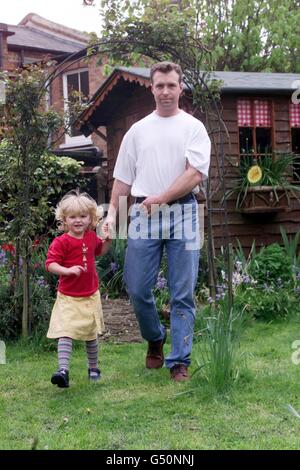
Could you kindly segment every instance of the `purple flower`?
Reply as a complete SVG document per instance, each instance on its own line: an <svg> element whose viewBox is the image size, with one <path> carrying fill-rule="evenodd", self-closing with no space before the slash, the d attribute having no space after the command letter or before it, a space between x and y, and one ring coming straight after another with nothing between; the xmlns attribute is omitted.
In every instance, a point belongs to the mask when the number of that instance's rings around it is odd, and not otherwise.
<svg viewBox="0 0 300 470"><path fill-rule="evenodd" d="M46 288L48 287L48 285L44 278L43 277L39 277L37 280L37 284L39 287Z"/></svg>
<svg viewBox="0 0 300 470"><path fill-rule="evenodd" d="M4 266L6 262L6 257L5 253L1 248L0 251L0 266Z"/></svg>
<svg viewBox="0 0 300 470"><path fill-rule="evenodd" d="M217 294L221 295L224 291L224 287L226 286L223 285L220 285L216 286L216 288Z"/></svg>
<svg viewBox="0 0 300 470"><path fill-rule="evenodd" d="M156 284L156 288L161 289L162 289L166 288L167 284L167 280L163 277L162 276L158 276L157 282Z"/></svg>
<svg viewBox="0 0 300 470"><path fill-rule="evenodd" d="M110 267L112 272L115 273L117 272L119 266L118 265L116 262L111 262Z"/></svg>
<svg viewBox="0 0 300 470"><path fill-rule="evenodd" d="M208 297L208 299L207 299L209 304L212 304L214 301L212 297Z"/></svg>
<svg viewBox="0 0 300 470"><path fill-rule="evenodd" d="M295 293L300 294L300 286L297 286L295 289Z"/></svg>
<svg viewBox="0 0 300 470"><path fill-rule="evenodd" d="M296 279L299 280L300 280L300 272L298 272L296 276Z"/></svg>
<svg viewBox="0 0 300 470"><path fill-rule="evenodd" d="M243 281L243 277L242 277L241 273L240 273L236 271L234 271L232 275L232 282L234 286L240 285Z"/></svg>

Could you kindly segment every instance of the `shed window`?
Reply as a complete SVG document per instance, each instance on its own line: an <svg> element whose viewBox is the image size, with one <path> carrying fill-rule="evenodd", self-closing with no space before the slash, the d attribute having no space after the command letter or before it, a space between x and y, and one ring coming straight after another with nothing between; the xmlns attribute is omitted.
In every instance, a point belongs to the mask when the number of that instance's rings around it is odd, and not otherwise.
<svg viewBox="0 0 300 470"><path fill-rule="evenodd" d="M300 104L295 104L291 103L290 106L290 125L291 129L292 147L292 152L298 154L300 154Z"/></svg>
<svg viewBox="0 0 300 470"><path fill-rule="evenodd" d="M271 103L267 100L263 100L257 99L253 100L249 99L240 99L237 103L237 112L239 132L239 145L240 155L254 155L271 154L272 150L272 126Z"/></svg>
<svg viewBox="0 0 300 470"><path fill-rule="evenodd" d="M299 158L297 157L294 162L294 180L299 182L300 178L300 104L296 104L290 103L290 123L291 133L292 153L299 155Z"/></svg>
<svg viewBox="0 0 300 470"><path fill-rule="evenodd" d="M300 128L293 128L291 129L292 143L292 152L300 155Z"/></svg>

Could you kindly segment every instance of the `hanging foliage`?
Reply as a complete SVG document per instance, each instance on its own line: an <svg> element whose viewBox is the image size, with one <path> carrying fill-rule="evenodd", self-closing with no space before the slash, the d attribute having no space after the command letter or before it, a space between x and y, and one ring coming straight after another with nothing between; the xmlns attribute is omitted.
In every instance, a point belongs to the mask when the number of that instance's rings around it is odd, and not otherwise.
<svg viewBox="0 0 300 470"><path fill-rule="evenodd" d="M2 74L0 78L5 85L5 103L0 108L0 125L4 130L3 134L5 138L0 145L0 202L1 206L0 227L0 243L9 242L14 246L15 253L14 294L15 317L22 311L22 336L27 336L30 330L30 295L29 284L32 247L36 238L45 227L51 209L49 203L53 194L62 188L62 174L65 170L72 175L72 185L81 165L76 162L70 162L69 169L66 161L56 165L51 163L51 159L57 158L46 154L50 136L61 128L64 119L52 110L47 110L45 99L46 89L43 85L45 81L45 72L41 67L33 66L12 77L7 74Z"/></svg>

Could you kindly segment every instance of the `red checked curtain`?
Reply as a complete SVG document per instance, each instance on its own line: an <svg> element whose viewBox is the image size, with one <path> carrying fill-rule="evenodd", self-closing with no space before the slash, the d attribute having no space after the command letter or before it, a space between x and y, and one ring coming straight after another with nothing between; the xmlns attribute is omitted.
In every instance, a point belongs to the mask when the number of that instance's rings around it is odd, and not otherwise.
<svg viewBox="0 0 300 470"><path fill-rule="evenodd" d="M238 100L237 107L238 123L238 127L271 127L271 106L269 101L265 100L244 100L240 99L242 100Z"/></svg>
<svg viewBox="0 0 300 470"><path fill-rule="evenodd" d="M290 126L291 128L295 128L300 127L300 104L296 104L290 103Z"/></svg>
<svg viewBox="0 0 300 470"><path fill-rule="evenodd" d="M271 111L270 102L265 100L254 100L254 123L255 127L271 127Z"/></svg>
<svg viewBox="0 0 300 470"><path fill-rule="evenodd" d="M252 106L252 102L249 100L238 100L237 106L238 122L238 127L253 127Z"/></svg>
<svg viewBox="0 0 300 470"><path fill-rule="evenodd" d="M296 104L290 103L290 119L291 137L291 141L292 153L300 155L300 104ZM300 157L295 163L296 169L295 167L295 172L297 176L297 181L299 184L300 178Z"/></svg>

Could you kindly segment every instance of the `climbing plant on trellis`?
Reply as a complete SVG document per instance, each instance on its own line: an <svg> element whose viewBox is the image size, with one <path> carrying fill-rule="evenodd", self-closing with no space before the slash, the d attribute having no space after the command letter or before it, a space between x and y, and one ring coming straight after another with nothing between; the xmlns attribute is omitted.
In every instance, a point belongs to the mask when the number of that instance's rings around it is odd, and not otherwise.
<svg viewBox="0 0 300 470"><path fill-rule="evenodd" d="M226 200L224 196L226 192L225 181L225 142L230 145L228 132L222 117L220 95L220 82L214 79L209 73L202 70L203 63L210 63L208 58L210 51L202 44L199 34L199 19L195 19L194 28L187 28L187 22L191 14L178 9L178 5L171 9L167 7L176 2L165 1L165 16L160 14L158 19L153 18L153 14L145 14L142 19L132 16L119 23L117 28L110 27L111 15L106 16L107 23L104 32L104 38L100 41L96 39L85 49L69 56L52 71L47 80L48 84L69 69L75 63L82 59L82 53L86 54L87 58L95 55L99 56L99 63L104 57L109 59L109 63L113 65L117 64L130 65L138 63L149 66L149 62L168 60L179 63L184 71L184 81L187 91L187 96L191 98L192 114L203 117L212 142L213 159L207 183L202 188L205 196L207 215L207 234L209 281L210 295L215 298L218 282L215 263L215 251L213 227L213 217L216 212L220 213L224 230L222 244L226 249L228 272L228 294L229 310L232 305L232 293L230 261L229 253L230 249L228 228Z"/></svg>

